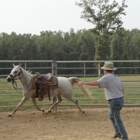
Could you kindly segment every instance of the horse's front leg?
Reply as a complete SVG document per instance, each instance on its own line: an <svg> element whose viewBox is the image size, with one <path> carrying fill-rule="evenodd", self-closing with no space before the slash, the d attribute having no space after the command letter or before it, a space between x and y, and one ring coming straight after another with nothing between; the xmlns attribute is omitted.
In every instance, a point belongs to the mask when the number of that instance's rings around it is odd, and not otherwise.
<svg viewBox="0 0 140 140"><path fill-rule="evenodd" d="M12 112L8 114L10 115L7 116L11 117L19 108L20 107L29 99L29 97L25 97L25 95L20 102Z"/></svg>
<svg viewBox="0 0 140 140"><path fill-rule="evenodd" d="M39 110L43 112L45 112L43 108L41 108L37 105L36 100L33 96L32 99L32 101L35 107Z"/></svg>

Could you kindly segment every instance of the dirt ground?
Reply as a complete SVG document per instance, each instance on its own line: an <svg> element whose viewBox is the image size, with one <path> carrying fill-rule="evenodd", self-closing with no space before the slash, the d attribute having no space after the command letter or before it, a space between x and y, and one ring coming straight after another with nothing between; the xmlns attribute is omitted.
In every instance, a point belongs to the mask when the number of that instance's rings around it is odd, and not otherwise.
<svg viewBox="0 0 140 140"><path fill-rule="evenodd" d="M80 113L77 108L73 108L75 109L60 109L56 112L47 113L43 113L35 110L17 111L15 115L12 117L8 117L8 112L1 112L0 115L0 140L112 140L111 136L115 135L114 134L112 126L110 121L108 118L108 108L94 108L90 109L88 108L84 108L85 114ZM130 108L125 108L127 107L123 108L121 113L123 121L129 136L129 140L140 140L140 107Z"/></svg>

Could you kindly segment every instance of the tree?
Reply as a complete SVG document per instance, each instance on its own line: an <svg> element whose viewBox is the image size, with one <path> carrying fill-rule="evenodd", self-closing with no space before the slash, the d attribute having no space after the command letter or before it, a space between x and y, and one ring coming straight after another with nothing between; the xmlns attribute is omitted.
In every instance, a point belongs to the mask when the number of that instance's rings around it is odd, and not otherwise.
<svg viewBox="0 0 140 140"><path fill-rule="evenodd" d="M81 14L81 18L82 18L93 24L94 24L94 28L90 30L96 35L96 41L95 48L96 50L95 55L95 59L99 60L104 59L105 59L110 55L109 38L114 32L116 32L120 33L120 30L121 32L123 22L121 20L121 15L125 15L125 11L124 11L127 6L125 3L126 3L126 0L122 0L121 6L120 7L119 3L115 1L117 0L113 0L111 4L110 0L81 0L81 2L76 2L76 6L77 5L82 8L83 8L83 10Z"/></svg>
<svg viewBox="0 0 140 140"><path fill-rule="evenodd" d="M68 61L69 60L78 60L79 56L79 55L81 51L78 44L80 43L78 43L79 41L79 32L75 33L73 28L71 28L70 31L69 35L69 39L65 42L65 49L64 49L67 54Z"/></svg>
<svg viewBox="0 0 140 140"><path fill-rule="evenodd" d="M80 43L79 43L81 51L80 56L80 58L78 59L83 60L94 60L95 46L94 42L96 41L94 41L95 39L93 32L92 34L90 30L81 30L82 34L81 32L80 39Z"/></svg>
<svg viewBox="0 0 140 140"><path fill-rule="evenodd" d="M116 33L115 33L109 38L110 40L110 53L111 51L109 59L114 60L123 60L124 46L125 31L123 33L122 31L122 36L120 36Z"/></svg>

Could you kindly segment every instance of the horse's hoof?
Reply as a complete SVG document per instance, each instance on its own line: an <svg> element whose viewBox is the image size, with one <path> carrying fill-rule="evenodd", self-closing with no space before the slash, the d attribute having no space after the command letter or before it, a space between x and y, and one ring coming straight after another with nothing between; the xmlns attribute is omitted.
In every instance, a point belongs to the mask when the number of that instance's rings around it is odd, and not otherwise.
<svg viewBox="0 0 140 140"><path fill-rule="evenodd" d="M13 117L13 115L11 114L9 114L8 117Z"/></svg>
<svg viewBox="0 0 140 140"><path fill-rule="evenodd" d="M86 111L82 111L83 115L85 112Z"/></svg>
<svg viewBox="0 0 140 140"><path fill-rule="evenodd" d="M51 110L49 110L48 113L51 113Z"/></svg>

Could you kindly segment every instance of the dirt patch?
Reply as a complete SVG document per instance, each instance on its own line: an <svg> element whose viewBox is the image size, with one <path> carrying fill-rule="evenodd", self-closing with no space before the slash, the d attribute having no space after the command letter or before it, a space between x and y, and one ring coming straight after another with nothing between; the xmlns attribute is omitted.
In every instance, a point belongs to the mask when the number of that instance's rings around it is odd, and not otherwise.
<svg viewBox="0 0 140 140"><path fill-rule="evenodd" d="M30 140L111 140L110 136L111 137L114 134L112 126L110 121L108 118L108 108L95 108L91 109L85 108L85 114L83 114L76 109L65 109L50 113L44 113L44 114L38 111L17 111L15 115L12 117L8 117L8 112L1 112L0 115L0 139L3 140L25 140L23 139ZM129 136L129 140L140 140L140 108L135 107L137 108L123 108L122 113L122 118L127 131Z"/></svg>

